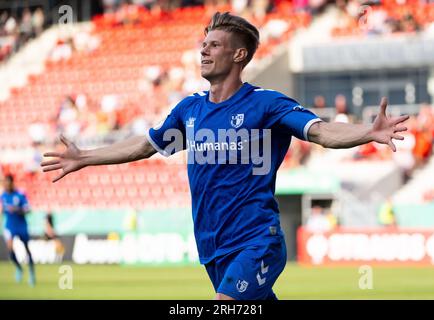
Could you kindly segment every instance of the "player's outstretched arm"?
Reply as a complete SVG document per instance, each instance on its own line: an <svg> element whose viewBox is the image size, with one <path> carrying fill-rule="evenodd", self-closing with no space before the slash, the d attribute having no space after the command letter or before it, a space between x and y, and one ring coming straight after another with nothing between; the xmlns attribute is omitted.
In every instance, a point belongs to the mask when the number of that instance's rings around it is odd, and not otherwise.
<svg viewBox="0 0 434 320"><path fill-rule="evenodd" d="M405 138L397 133L408 130L402 123L410 117L407 115L391 118L386 116L387 98L382 98L380 106L380 112L372 125L337 123L317 122L312 125L308 132L309 141L319 144L327 148L349 148L374 141L383 144L387 144L395 153L396 149L392 139L401 140Z"/></svg>
<svg viewBox="0 0 434 320"><path fill-rule="evenodd" d="M66 150L62 152L46 152L43 157L52 157L55 159L42 162L41 165L44 172L59 170L63 171L52 181L54 182L58 181L66 175L72 172L77 171L87 166L117 164L129 162L148 158L157 152L144 136L137 136L129 138L125 140L106 147L90 150L81 150L73 143L63 136L59 138L66 147Z"/></svg>

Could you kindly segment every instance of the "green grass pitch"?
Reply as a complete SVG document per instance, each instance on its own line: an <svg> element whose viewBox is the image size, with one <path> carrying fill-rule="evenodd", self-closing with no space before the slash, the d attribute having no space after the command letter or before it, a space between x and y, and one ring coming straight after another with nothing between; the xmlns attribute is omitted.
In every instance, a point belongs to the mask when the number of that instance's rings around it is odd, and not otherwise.
<svg viewBox="0 0 434 320"><path fill-rule="evenodd" d="M214 293L211 284L203 267L198 266L148 267L129 267L113 265L72 265L73 277L73 289L60 290L58 285L61 275L59 271L59 265L37 265L37 285L33 288L29 287L27 283L28 276L26 272L22 283L14 283L14 269L11 263L3 262L0 265L0 299L154 299L213 299ZM301 267L296 264L288 264L283 273L273 288L280 299L434 299L434 267L373 267L373 289L359 290L359 280L361 276L358 271L358 267Z"/></svg>

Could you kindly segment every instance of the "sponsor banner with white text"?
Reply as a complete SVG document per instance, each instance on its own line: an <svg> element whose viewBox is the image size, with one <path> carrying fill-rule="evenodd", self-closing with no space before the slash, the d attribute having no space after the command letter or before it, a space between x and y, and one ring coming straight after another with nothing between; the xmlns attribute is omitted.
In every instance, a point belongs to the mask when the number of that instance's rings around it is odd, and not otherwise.
<svg viewBox="0 0 434 320"><path fill-rule="evenodd" d="M300 264L319 265L358 264L364 263L386 265L434 265L434 229L412 229L390 228L340 228L327 232L311 232L300 226L297 232L297 259Z"/></svg>
<svg viewBox="0 0 434 320"><path fill-rule="evenodd" d="M29 241L29 247L32 253L33 260L37 264L55 264L64 261L71 261L78 264L118 264L151 265L194 264L198 264L198 256L196 244L193 234L185 236L179 233L126 233L121 235L113 233L106 236L102 235L90 235L83 233L78 234L74 236L66 236L61 238L63 248L61 254L57 248L55 241L38 238L34 238ZM22 263L28 263L28 258L23 243L17 238L15 238L13 244L18 261ZM0 241L0 261L9 259L4 241Z"/></svg>

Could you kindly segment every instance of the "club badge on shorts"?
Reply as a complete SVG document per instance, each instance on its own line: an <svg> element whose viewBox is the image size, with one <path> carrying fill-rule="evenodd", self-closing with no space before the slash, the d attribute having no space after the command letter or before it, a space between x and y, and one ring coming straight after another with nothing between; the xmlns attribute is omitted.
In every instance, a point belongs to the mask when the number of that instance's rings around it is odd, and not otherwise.
<svg viewBox="0 0 434 320"><path fill-rule="evenodd" d="M245 292L248 286L248 282L244 280L238 280L236 285L238 292L242 293Z"/></svg>

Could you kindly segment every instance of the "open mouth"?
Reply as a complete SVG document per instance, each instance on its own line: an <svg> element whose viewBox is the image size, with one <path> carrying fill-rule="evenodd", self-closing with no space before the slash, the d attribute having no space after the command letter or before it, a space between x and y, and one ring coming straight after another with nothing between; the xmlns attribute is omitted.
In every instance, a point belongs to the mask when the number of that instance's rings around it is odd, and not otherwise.
<svg viewBox="0 0 434 320"><path fill-rule="evenodd" d="M210 60L202 60L201 64L203 65L206 64L210 64L213 62Z"/></svg>

